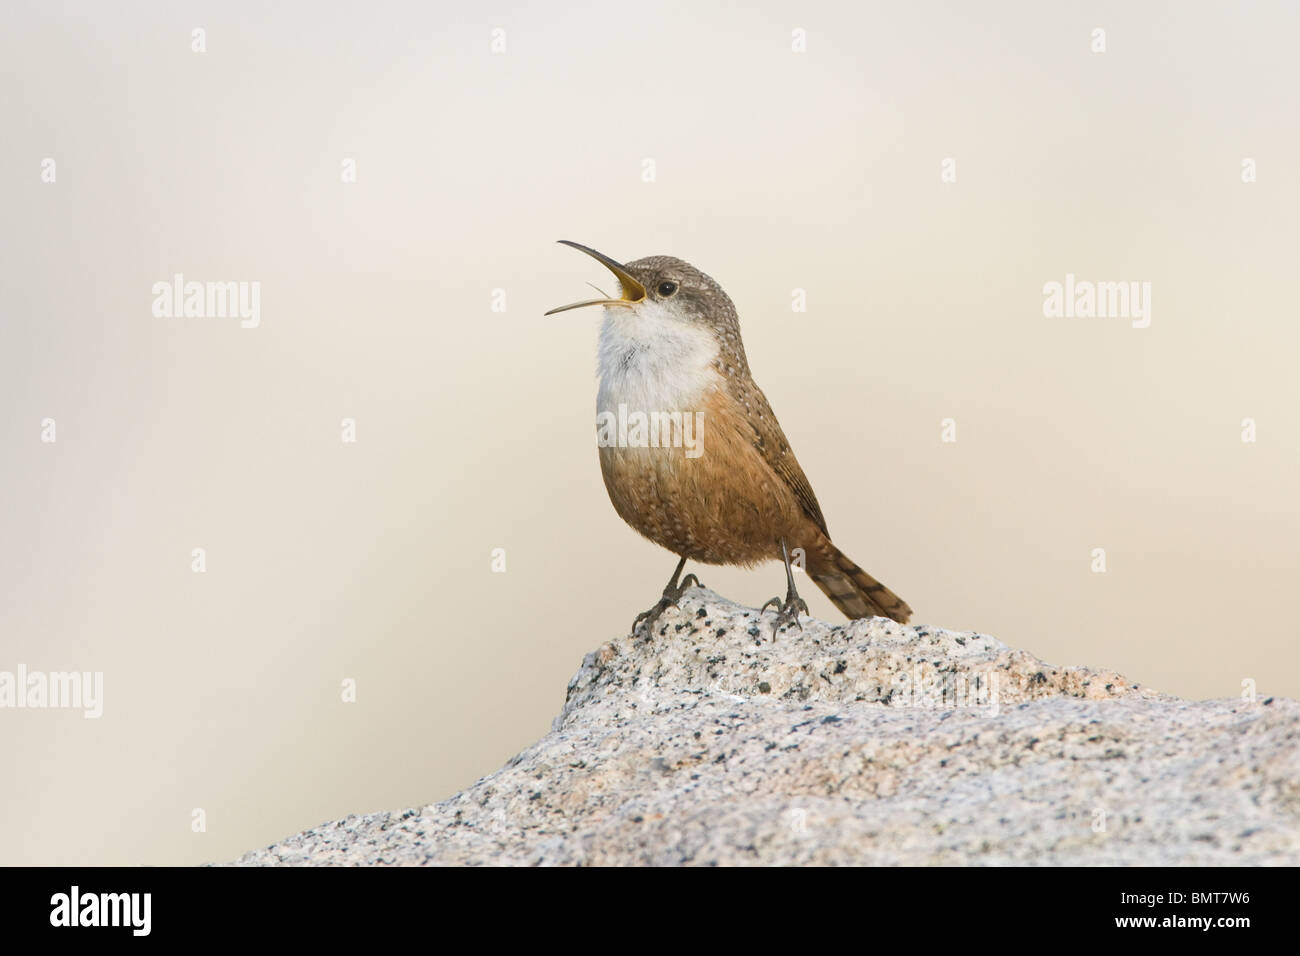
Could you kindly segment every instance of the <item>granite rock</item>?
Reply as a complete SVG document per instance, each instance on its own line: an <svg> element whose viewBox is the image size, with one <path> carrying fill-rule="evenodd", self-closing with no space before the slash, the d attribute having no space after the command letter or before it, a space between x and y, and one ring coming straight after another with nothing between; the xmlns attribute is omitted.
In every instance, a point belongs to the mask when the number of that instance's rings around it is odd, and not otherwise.
<svg viewBox="0 0 1300 956"><path fill-rule="evenodd" d="M836 626L810 619L771 638L772 617L697 587L660 619L652 639L621 637L586 655L549 734L456 796L422 808L354 816L311 829L241 858L238 864L631 865L839 864L860 865L1243 865L1300 863L1300 704L1280 698L1194 702L1163 695L1108 670L1050 665L985 635L869 619Z"/></svg>

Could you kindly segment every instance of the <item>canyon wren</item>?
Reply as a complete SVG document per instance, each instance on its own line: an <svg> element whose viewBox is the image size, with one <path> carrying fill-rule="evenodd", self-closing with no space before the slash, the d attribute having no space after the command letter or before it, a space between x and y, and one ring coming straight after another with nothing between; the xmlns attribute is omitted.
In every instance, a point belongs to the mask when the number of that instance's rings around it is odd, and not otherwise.
<svg viewBox="0 0 1300 956"><path fill-rule="evenodd" d="M790 555L802 550L806 572L835 605L850 619L881 616L906 623L912 611L904 601L860 568L832 543L820 506L768 402L750 374L734 304L717 282L680 258L653 256L623 264L587 246L560 240L601 262L619 281L621 297L586 300L549 310L546 315L597 304L605 308L598 349L599 388L597 401L599 458L605 485L614 509L633 529L681 558L659 602L634 620L633 634L644 621L647 633L697 578L692 573L678 583L686 561L749 567L770 560L783 560L786 569L787 597L770 599L759 612L776 605L773 634L809 610L795 587ZM697 422L698 434L691 436L687 426Z"/></svg>

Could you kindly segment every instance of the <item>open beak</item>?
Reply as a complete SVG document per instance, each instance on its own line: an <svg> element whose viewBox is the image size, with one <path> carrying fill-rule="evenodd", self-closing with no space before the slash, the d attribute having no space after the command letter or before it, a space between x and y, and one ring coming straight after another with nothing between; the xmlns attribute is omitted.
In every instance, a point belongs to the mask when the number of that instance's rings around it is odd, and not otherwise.
<svg viewBox="0 0 1300 956"><path fill-rule="evenodd" d="M627 307L645 297L646 293L645 287L627 271L624 266L611 258L589 247L567 240L558 241L585 253L603 264L613 273L620 283L622 297L618 299L605 298L582 301L558 307L547 311L545 316L573 309L594 305L615 305Z"/></svg>

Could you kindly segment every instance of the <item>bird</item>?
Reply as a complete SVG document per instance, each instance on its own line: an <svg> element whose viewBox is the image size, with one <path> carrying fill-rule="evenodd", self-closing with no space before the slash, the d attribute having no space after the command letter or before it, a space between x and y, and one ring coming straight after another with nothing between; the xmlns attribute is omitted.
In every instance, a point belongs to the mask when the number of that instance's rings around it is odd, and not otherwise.
<svg viewBox="0 0 1300 956"><path fill-rule="evenodd" d="M578 242L558 240L604 264L619 283L620 296L589 299L550 309L546 315L597 305L605 309L598 342L597 446L604 484L616 513L635 531L680 557L658 603L634 619L632 633L643 627L648 636L665 611L676 606L689 586L700 584L695 574L680 578L686 562L747 567L776 559L785 563L786 598L772 597L759 611L776 610L771 638L809 612L795 585L791 555L839 610L851 619L880 616L905 624L913 612L903 600L857 565L833 544L821 507L767 399L750 372L735 305L717 281L682 259L659 254L623 263Z"/></svg>

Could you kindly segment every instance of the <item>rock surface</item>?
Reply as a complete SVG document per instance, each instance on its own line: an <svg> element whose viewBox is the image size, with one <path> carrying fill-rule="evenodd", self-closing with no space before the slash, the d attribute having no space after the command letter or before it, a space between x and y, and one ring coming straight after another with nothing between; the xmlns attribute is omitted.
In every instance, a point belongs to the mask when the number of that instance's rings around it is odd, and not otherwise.
<svg viewBox="0 0 1300 956"><path fill-rule="evenodd" d="M770 640L771 619L697 587L659 621L652 641L623 637L587 655L550 734L460 794L422 809L354 816L312 829L239 859L238 864L653 864L1057 864L1300 864L1300 703L1281 699L1192 702L1156 693L1109 671L1049 666L988 636L870 619L834 626L813 619Z"/></svg>

